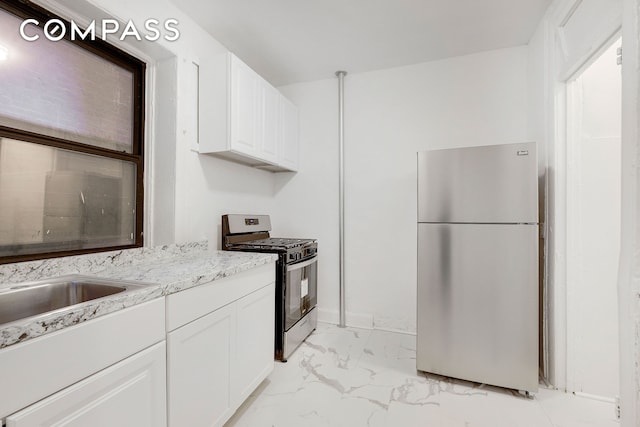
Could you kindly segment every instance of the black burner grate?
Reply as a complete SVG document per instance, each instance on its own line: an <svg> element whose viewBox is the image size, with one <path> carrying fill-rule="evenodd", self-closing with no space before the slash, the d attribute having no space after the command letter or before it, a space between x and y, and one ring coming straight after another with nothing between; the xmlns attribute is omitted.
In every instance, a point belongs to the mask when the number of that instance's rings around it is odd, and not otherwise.
<svg viewBox="0 0 640 427"><path fill-rule="evenodd" d="M302 239L280 238L267 238L256 240L246 241L240 244L232 245L236 248L244 247L249 248L256 248L289 249L306 245L315 241L316 240L310 239Z"/></svg>

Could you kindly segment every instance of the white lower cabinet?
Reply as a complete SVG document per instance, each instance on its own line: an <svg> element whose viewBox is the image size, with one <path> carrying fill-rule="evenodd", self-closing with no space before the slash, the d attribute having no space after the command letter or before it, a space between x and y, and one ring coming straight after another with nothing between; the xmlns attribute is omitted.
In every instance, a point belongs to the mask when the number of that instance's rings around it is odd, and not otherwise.
<svg viewBox="0 0 640 427"><path fill-rule="evenodd" d="M235 344L234 324L235 320L235 306L230 304L190 323L168 334L168 376L169 426L207 426L222 425L233 413L229 392L231 363Z"/></svg>
<svg viewBox="0 0 640 427"><path fill-rule="evenodd" d="M275 270L273 263L255 269L169 296L168 305L169 332L167 336L168 408L169 427L201 427L222 426L274 368ZM213 309L206 314L202 312L207 300ZM197 318L191 320L186 315L190 312Z"/></svg>
<svg viewBox="0 0 640 427"><path fill-rule="evenodd" d="M5 421L7 427L104 427L116 425L120 427L201 427L222 426L274 368L275 262L261 266L107 315L46 336L0 350L0 424ZM20 389L2 388L3 381L7 384L21 384Z"/></svg>
<svg viewBox="0 0 640 427"><path fill-rule="evenodd" d="M23 410L6 418L7 427L37 427L51 426L68 427L104 427L116 425L122 427L157 427L166 425L166 398L165 343L161 342L87 378L30 406Z"/></svg>
<svg viewBox="0 0 640 427"><path fill-rule="evenodd" d="M234 362L231 366L232 370L231 392L232 400L239 406L249 396L274 368L274 357L275 287L271 285L255 292L239 300L236 304L236 349Z"/></svg>

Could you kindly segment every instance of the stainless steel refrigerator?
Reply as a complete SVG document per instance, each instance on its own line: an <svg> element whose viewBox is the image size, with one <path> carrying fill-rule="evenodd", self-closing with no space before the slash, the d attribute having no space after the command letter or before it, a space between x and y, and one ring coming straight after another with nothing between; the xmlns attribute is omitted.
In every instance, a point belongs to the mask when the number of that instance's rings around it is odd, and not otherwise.
<svg viewBox="0 0 640 427"><path fill-rule="evenodd" d="M538 236L538 197L536 147L535 143L511 144L418 152L418 256L417 279L417 370L534 393L538 388Z"/></svg>

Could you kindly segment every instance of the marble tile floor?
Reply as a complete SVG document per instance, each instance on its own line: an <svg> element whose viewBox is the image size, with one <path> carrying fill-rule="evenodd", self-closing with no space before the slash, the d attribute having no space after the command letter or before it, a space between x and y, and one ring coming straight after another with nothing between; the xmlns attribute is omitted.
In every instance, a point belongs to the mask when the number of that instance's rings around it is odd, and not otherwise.
<svg viewBox="0 0 640 427"><path fill-rule="evenodd" d="M553 390L541 388L534 398L527 398L514 391L419 373L415 369L415 336L389 332L351 328L339 328L334 325L320 324L317 329L286 363L276 362L274 371L258 388L227 423L225 427L313 427L317 426L428 427L599 427L620 426L614 417L613 404L581 397Z"/></svg>

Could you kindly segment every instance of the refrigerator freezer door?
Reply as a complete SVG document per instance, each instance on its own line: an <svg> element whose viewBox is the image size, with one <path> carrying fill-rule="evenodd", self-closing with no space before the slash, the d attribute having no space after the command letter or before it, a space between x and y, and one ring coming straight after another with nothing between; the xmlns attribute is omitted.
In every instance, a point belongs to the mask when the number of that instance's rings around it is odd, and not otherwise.
<svg viewBox="0 0 640 427"><path fill-rule="evenodd" d="M418 259L417 368L422 371L525 391L536 392L538 387L538 225L458 224L418 224Z"/></svg>
<svg viewBox="0 0 640 427"><path fill-rule="evenodd" d="M487 223L538 223L538 195L536 149L535 143L519 143L502 145L425 151L418 153L418 222Z"/></svg>

